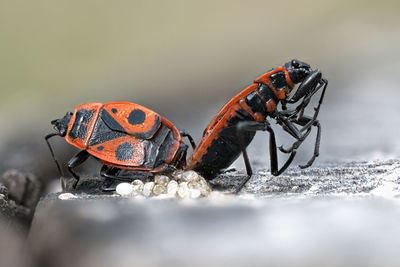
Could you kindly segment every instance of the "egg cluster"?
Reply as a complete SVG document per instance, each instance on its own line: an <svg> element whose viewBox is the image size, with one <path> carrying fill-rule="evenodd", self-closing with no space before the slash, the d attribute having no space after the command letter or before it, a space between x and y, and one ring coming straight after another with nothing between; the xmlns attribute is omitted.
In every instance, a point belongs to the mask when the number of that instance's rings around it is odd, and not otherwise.
<svg viewBox="0 0 400 267"><path fill-rule="evenodd" d="M195 171L181 171L179 170L172 173L169 176L165 175L156 175L153 181L143 181L138 179L133 181L132 183L120 183L116 188L116 193L124 197L146 197L169 198L191 198L193 199L207 196L211 193L211 189L207 181Z"/></svg>

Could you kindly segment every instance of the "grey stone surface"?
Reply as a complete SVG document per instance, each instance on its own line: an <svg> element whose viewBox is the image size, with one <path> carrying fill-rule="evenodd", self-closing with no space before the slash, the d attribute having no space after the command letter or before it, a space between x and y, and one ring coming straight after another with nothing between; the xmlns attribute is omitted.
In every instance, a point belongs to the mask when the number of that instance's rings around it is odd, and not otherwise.
<svg viewBox="0 0 400 267"><path fill-rule="evenodd" d="M0 194L5 195L3 196L7 196L8 199L8 191L7 187L0 183Z"/></svg>
<svg viewBox="0 0 400 267"><path fill-rule="evenodd" d="M16 170L10 170L3 173L0 177L0 217L6 224L18 229L18 230L26 233L29 229L30 225L36 205L40 198L41 184L34 174L20 172Z"/></svg>
<svg viewBox="0 0 400 267"><path fill-rule="evenodd" d="M360 162L339 166L328 166L303 170L292 168L285 176L275 177L259 172L238 197L219 193L209 198L195 201L144 199L125 199L114 196L77 194L75 199L59 200L56 193L41 200L37 209L29 238L36 262L41 266L230 266L400 266L400 226L400 188L400 162L393 160L374 162ZM229 184L221 189L229 191L244 177L236 172L219 178L213 184Z"/></svg>
<svg viewBox="0 0 400 267"><path fill-rule="evenodd" d="M104 178L100 177L87 176L85 175L86 176L81 176L79 181L76 186L76 188L72 188L76 180L73 178L62 178L64 179L65 187L65 191L72 192L78 192L90 194L101 194L102 192L101 188L102 188L104 182Z"/></svg>
<svg viewBox="0 0 400 267"><path fill-rule="evenodd" d="M376 160L370 161L325 164L307 169L301 169L297 167L292 167L279 176L273 176L267 171L260 171L253 176L241 193L251 193L260 197L293 196L299 196L299 193L308 196L312 195L317 196L324 196L328 194L358 194L372 192L374 194L387 193L390 197L400 193L397 187L400 183L400 160ZM223 190L233 191L245 177L244 173L241 174L237 173L226 173L211 181L211 183L216 188ZM380 192L385 189L388 192Z"/></svg>
<svg viewBox="0 0 400 267"><path fill-rule="evenodd" d="M27 208L17 204L12 200L6 198L8 197L1 194L0 195L0 213L1 217L8 222L16 227L20 227L26 229L27 229L32 217L33 212L34 211Z"/></svg>
<svg viewBox="0 0 400 267"><path fill-rule="evenodd" d="M26 207L33 210L39 200L41 191L41 184L38 178L34 175L30 173L25 173L15 170L10 170L3 173L0 177L0 183L7 187L8 193L9 198L16 202L19 205Z"/></svg>
<svg viewBox="0 0 400 267"><path fill-rule="evenodd" d="M12 212L9 205L8 199L8 195L6 191L7 190L4 190L5 187L0 184L0 189L4 189L1 191L4 193L0 193L0 216L1 214L4 218L5 219L10 219Z"/></svg>
<svg viewBox="0 0 400 267"><path fill-rule="evenodd" d="M30 256L30 252L28 248L24 235L17 229L12 226L9 221L5 220L0 215L0 267L28 267L33 266L33 262Z"/></svg>

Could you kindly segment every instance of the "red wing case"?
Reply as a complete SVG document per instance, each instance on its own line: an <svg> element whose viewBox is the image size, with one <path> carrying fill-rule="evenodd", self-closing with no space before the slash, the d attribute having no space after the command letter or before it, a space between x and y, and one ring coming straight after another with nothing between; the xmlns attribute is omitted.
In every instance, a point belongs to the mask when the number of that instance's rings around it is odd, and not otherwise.
<svg viewBox="0 0 400 267"><path fill-rule="evenodd" d="M81 149L86 149L88 145L90 139L98 117L102 104L100 103L88 103L79 106L76 108L72 117L69 124L67 133L65 137L66 141L71 144Z"/></svg>
<svg viewBox="0 0 400 267"><path fill-rule="evenodd" d="M116 102L112 103L108 103L103 106L103 112L106 111L108 117L112 117L107 119L104 113L103 119L109 128L115 131L123 132L136 137L143 139L151 139L160 127L161 125L161 119L160 115L149 109L139 105L133 103L125 102ZM113 123L114 120L118 123Z"/></svg>

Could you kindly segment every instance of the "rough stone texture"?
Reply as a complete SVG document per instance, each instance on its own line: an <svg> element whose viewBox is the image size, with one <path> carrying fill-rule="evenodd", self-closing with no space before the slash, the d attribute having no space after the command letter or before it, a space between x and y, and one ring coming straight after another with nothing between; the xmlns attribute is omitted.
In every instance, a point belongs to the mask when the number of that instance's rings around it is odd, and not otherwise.
<svg viewBox="0 0 400 267"><path fill-rule="evenodd" d="M13 200L18 204L31 209L35 207L40 197L41 188L41 184L38 178L34 175L30 173L23 173L16 170L9 170L4 173L0 178L0 182L8 188L8 192L9 198Z"/></svg>
<svg viewBox="0 0 400 267"><path fill-rule="evenodd" d="M292 168L283 176L276 177L260 172L254 176L238 197L222 194L212 194L208 199L187 201L146 199L123 199L115 196L78 194L76 199L59 200L56 195L50 195L40 201L29 236L36 262L40 266L101 266L295 266L400 266L400 226L400 178L400 162L396 160L383 161L350 163L338 166L332 165L304 170ZM233 190L243 177L242 173L235 172L220 176L213 184L225 190Z"/></svg>
<svg viewBox="0 0 400 267"><path fill-rule="evenodd" d="M33 216L33 210L17 204L13 200L9 199L7 194L0 194L0 220L3 220L3 222L11 227L15 228L19 231L26 234L28 232L30 223Z"/></svg>
<svg viewBox="0 0 400 267"><path fill-rule="evenodd" d="M3 196L7 196L8 199L8 191L7 187L0 183L0 194L5 195Z"/></svg>
<svg viewBox="0 0 400 267"><path fill-rule="evenodd" d="M386 186L391 183L400 184L400 160L387 160L385 161L373 161L355 162L339 164L326 164L306 169L301 169L297 167L289 168L286 172L279 176L273 176L267 171L261 171L253 175L241 193L251 193L261 197L266 196L270 197L281 196L291 196L300 193L307 195L323 196L329 194L338 194L345 193L354 194L371 192L372 190ZM211 181L211 185L216 189L229 191L233 191L239 184L246 177L244 173L233 172L224 174Z"/></svg>
<svg viewBox="0 0 400 267"><path fill-rule="evenodd" d="M41 182L36 176L30 173L25 173L14 170L8 170L0 176L0 211L4 218L16 227L20 227L20 226L28 228L33 216L36 205L39 200L41 191ZM21 225L19 226L14 224L16 223Z"/></svg>
<svg viewBox="0 0 400 267"><path fill-rule="evenodd" d="M0 197L0 214L6 218L7 220L11 217L12 213L8 201L8 197L7 188L4 186L0 184L0 192L1 190Z"/></svg>

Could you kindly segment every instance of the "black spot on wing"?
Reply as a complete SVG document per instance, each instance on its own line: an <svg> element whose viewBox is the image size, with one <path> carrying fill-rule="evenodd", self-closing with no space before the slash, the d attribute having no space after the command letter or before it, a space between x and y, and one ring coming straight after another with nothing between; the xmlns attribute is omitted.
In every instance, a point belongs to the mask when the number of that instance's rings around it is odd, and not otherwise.
<svg viewBox="0 0 400 267"><path fill-rule="evenodd" d="M157 132L161 125L161 121L160 117L156 115L154 124L152 128L146 132L142 133L134 133L133 135L136 137L143 139L149 139L153 137L156 132Z"/></svg>
<svg viewBox="0 0 400 267"><path fill-rule="evenodd" d="M104 146L101 146L97 147L97 149L98 151L102 151L104 148Z"/></svg>
<svg viewBox="0 0 400 267"><path fill-rule="evenodd" d="M156 116L155 122L153 127L148 131L144 133L134 133L128 134L124 128L105 110L103 108L100 113L99 118L96 123L91 138L89 142L89 146L94 146L101 143L124 136L132 135L138 138L143 139L148 139L152 138L157 131L161 125L161 120L159 116Z"/></svg>
<svg viewBox="0 0 400 267"><path fill-rule="evenodd" d="M111 110L114 114L117 113L117 109L116 108L112 108Z"/></svg>
<svg viewBox="0 0 400 267"><path fill-rule="evenodd" d="M132 125L136 125L141 124L145 121L146 115L143 111L139 109L132 110L128 117L128 122Z"/></svg>
<svg viewBox="0 0 400 267"><path fill-rule="evenodd" d="M128 161L133 158L132 157L134 152L133 150L133 146L130 143L126 142L120 145L119 145L115 153L116 158L120 161Z"/></svg>

